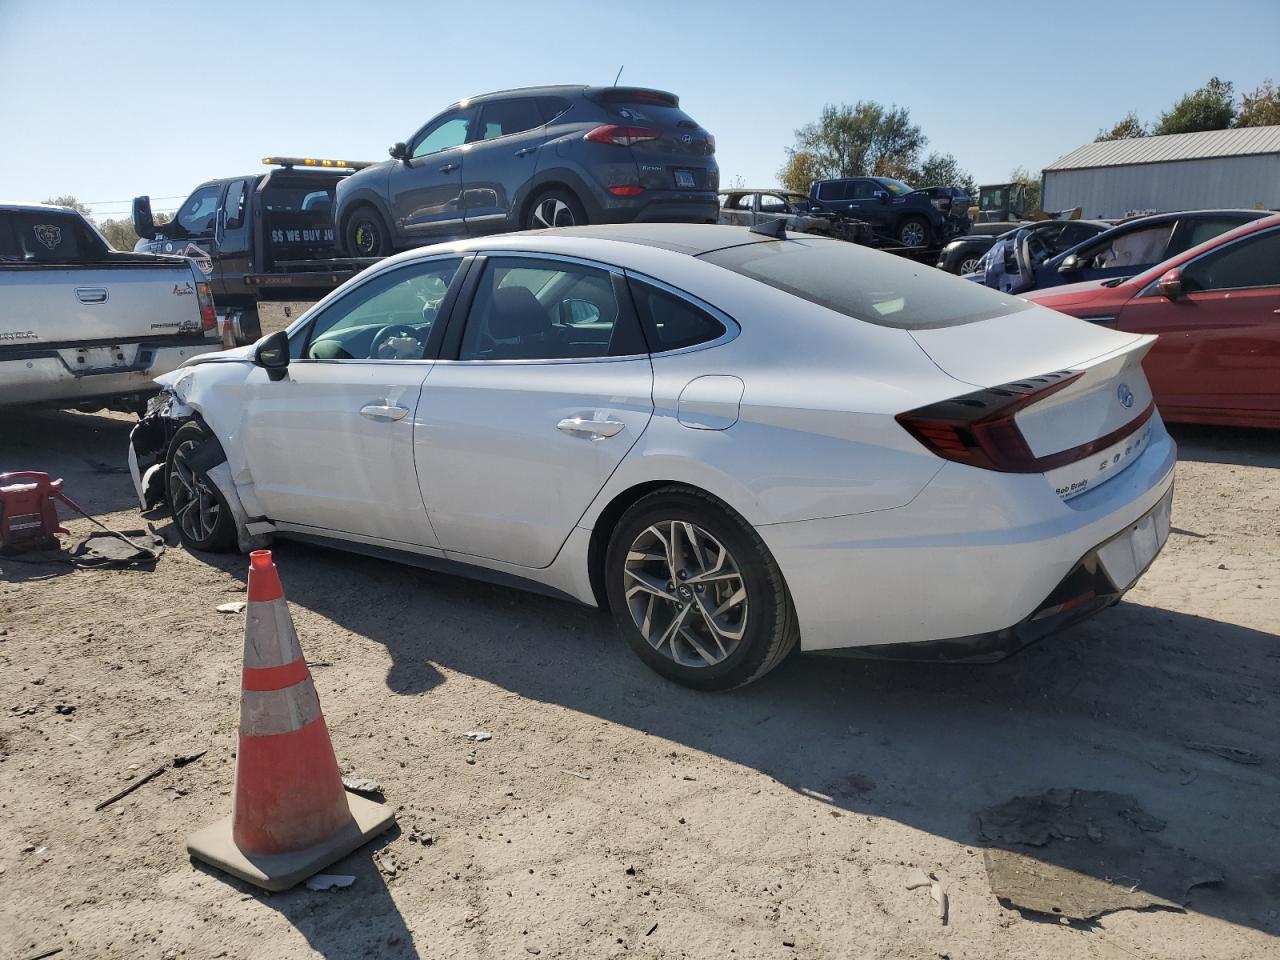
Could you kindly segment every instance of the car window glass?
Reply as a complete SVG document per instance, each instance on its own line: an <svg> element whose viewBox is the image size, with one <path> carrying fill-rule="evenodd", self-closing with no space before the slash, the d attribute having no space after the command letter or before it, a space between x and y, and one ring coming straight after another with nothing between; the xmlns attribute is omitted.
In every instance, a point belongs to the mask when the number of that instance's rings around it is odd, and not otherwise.
<svg viewBox="0 0 1280 960"><path fill-rule="evenodd" d="M879 189L884 189L874 182L869 180L859 180L851 183L850 199L871 199L873 191Z"/></svg>
<svg viewBox="0 0 1280 960"><path fill-rule="evenodd" d="M1104 269L1155 264L1165 258L1165 252L1175 224L1171 221L1116 235L1106 242L1093 249L1092 264L1094 268Z"/></svg>
<svg viewBox="0 0 1280 960"><path fill-rule="evenodd" d="M298 354L306 359L334 360L349 359L422 360L428 338L460 260L449 258L418 263L387 272L361 285L325 309L310 326L306 339L306 348Z"/></svg>
<svg viewBox="0 0 1280 960"><path fill-rule="evenodd" d="M1244 238L1223 248L1204 255L1183 267L1181 273L1183 291L1190 292L1269 286L1280 286L1280 228Z"/></svg>
<svg viewBox="0 0 1280 960"><path fill-rule="evenodd" d="M1068 249L1086 240L1097 232L1082 224L1076 223L1069 223L1064 229L1057 245L1060 252Z"/></svg>
<svg viewBox="0 0 1280 960"><path fill-rule="evenodd" d="M1032 308L1032 303L903 258L892 257L860 245L824 240L799 239L783 243L752 243L721 249L701 255L701 259L855 319L899 329L929 329L969 323Z"/></svg>
<svg viewBox="0 0 1280 960"><path fill-rule="evenodd" d="M753 194L744 194L730 199L729 208L746 211L750 211L752 207Z"/></svg>
<svg viewBox="0 0 1280 960"><path fill-rule="evenodd" d="M226 226L233 229L242 225L244 217L244 211L247 195L247 181L240 180L234 182L228 187L225 204L226 216Z"/></svg>
<svg viewBox="0 0 1280 960"><path fill-rule="evenodd" d="M621 313L609 271L587 266L538 258L492 258L485 264L468 317L459 355L459 360L529 360L601 357L636 351L632 346L624 351L618 333Z"/></svg>
<svg viewBox="0 0 1280 960"><path fill-rule="evenodd" d="M440 152L444 150L459 146L466 142L473 110L455 112L439 119L432 126L413 147L411 157L418 158Z"/></svg>
<svg viewBox="0 0 1280 960"><path fill-rule="evenodd" d="M1039 240L1049 247L1054 249L1058 248L1066 227L1065 222L1050 222L1035 231Z"/></svg>
<svg viewBox="0 0 1280 960"><path fill-rule="evenodd" d="M536 103L531 99L522 98L511 100L490 102L483 105L481 116L481 128L480 139L489 140L522 132L542 125L544 121Z"/></svg>
<svg viewBox="0 0 1280 960"><path fill-rule="evenodd" d="M818 198L823 201L843 201L848 199L848 191L849 185L848 181L832 181L819 184L818 191Z"/></svg>
<svg viewBox="0 0 1280 960"><path fill-rule="evenodd" d="M1168 256L1176 255L1199 245L1241 225L1244 221L1238 218L1198 218L1187 221L1176 242L1176 249L1170 248Z"/></svg>
<svg viewBox="0 0 1280 960"><path fill-rule="evenodd" d="M8 229L0 227L0 258L36 262L62 262L86 260L103 253L102 245L94 239L91 231L76 218L64 214L37 212L20 212L8 215L11 225Z"/></svg>
<svg viewBox="0 0 1280 960"><path fill-rule="evenodd" d="M709 313L688 300L648 283L633 278L630 283L634 299L652 351L657 352L679 349L715 340L726 333L725 325Z"/></svg>
<svg viewBox="0 0 1280 960"><path fill-rule="evenodd" d="M196 190L181 207L175 218L188 235L199 235L213 232L219 189L217 185L210 185Z"/></svg>
<svg viewBox="0 0 1280 960"><path fill-rule="evenodd" d="M774 194L760 194L760 212L764 213L779 214L783 214L787 213L787 205L785 200L781 196Z"/></svg>
<svg viewBox="0 0 1280 960"><path fill-rule="evenodd" d="M562 97L546 96L536 98L545 122L549 123L568 110L571 105L570 101Z"/></svg>

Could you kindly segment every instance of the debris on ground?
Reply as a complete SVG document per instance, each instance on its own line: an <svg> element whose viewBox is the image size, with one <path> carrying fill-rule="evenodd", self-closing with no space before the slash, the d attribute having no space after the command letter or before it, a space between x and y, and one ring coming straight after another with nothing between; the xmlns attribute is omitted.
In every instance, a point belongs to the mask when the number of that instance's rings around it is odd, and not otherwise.
<svg viewBox="0 0 1280 960"><path fill-rule="evenodd" d="M462 734L463 737L477 743L484 742L491 740L492 736L490 732L479 730L473 730Z"/></svg>
<svg viewBox="0 0 1280 960"><path fill-rule="evenodd" d="M929 877L930 881L930 895L935 905L935 913L943 926L947 925L949 900L945 887L935 874L931 873Z"/></svg>
<svg viewBox="0 0 1280 960"><path fill-rule="evenodd" d="M361 795L371 796L381 800L383 793L383 788L379 781L369 778L355 778L343 775L341 779L343 787L348 791Z"/></svg>
<svg viewBox="0 0 1280 960"><path fill-rule="evenodd" d="M928 887L932 884L928 875L923 870L915 869L908 876L906 883L906 889L910 891L922 887Z"/></svg>
<svg viewBox="0 0 1280 960"><path fill-rule="evenodd" d="M171 766L175 768L180 768L204 756L207 750L203 750L195 753L175 756L171 762L160 765L149 772L139 777L114 794L95 806L95 811L100 811L128 795L151 780L156 778Z"/></svg>
<svg viewBox="0 0 1280 960"><path fill-rule="evenodd" d="M576 771L567 769L561 769L560 772L583 780L589 780L591 779L590 775Z"/></svg>
<svg viewBox="0 0 1280 960"><path fill-rule="evenodd" d="M317 874L306 880L306 887L311 890L320 892L340 888L350 887L355 881L356 877L352 875Z"/></svg>
<svg viewBox="0 0 1280 960"><path fill-rule="evenodd" d="M1149 835L1164 830L1165 822L1146 813L1132 796L1106 791L1090 791L1059 788L1034 796L1021 796L978 812L981 835L991 844L983 853L991 890L1004 906L1083 921L1118 910L1160 907L1182 911L1190 888L1223 880L1219 871L1181 850L1166 845ZM1035 846L1034 854L1023 849ZM1074 842L1086 838L1092 843Z"/></svg>
<svg viewBox="0 0 1280 960"><path fill-rule="evenodd" d="M237 614L243 612L247 606L247 602L243 600L238 600L220 604L215 608L218 613Z"/></svg>
<svg viewBox="0 0 1280 960"><path fill-rule="evenodd" d="M1226 745L1205 743L1193 741L1185 741L1183 745L1188 749L1211 753L1220 757L1240 764L1253 765L1261 764L1262 759L1259 755L1247 750Z"/></svg>

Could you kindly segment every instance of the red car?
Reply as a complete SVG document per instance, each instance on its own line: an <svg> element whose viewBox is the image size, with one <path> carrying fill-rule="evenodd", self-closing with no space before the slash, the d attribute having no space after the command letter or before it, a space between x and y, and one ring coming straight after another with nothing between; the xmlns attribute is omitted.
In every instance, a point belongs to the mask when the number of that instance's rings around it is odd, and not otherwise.
<svg viewBox="0 0 1280 960"><path fill-rule="evenodd" d="M1257 220L1223 234L1128 279L1112 279L1054 287L1026 294L1026 298L1038 304L1128 333L1160 335L1142 363L1162 416L1169 421L1280 428L1280 214Z"/></svg>

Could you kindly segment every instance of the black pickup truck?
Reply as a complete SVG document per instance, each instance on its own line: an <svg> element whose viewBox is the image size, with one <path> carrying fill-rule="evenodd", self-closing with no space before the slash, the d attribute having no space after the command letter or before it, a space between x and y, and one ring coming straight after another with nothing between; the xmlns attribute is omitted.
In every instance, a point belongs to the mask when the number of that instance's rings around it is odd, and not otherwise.
<svg viewBox="0 0 1280 960"><path fill-rule="evenodd" d="M133 224L140 238L135 251L188 256L209 280L227 345L253 342L263 333L284 326L299 312L374 261L343 256L335 244L333 210L336 183L368 163L304 158L265 158L270 172L211 180L198 185L169 222L155 225L148 196L133 200Z"/></svg>

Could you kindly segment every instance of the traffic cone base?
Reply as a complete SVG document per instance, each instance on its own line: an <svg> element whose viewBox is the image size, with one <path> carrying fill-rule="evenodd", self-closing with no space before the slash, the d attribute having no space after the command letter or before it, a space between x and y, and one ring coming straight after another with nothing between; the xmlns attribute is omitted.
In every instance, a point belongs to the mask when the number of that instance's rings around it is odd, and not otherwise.
<svg viewBox="0 0 1280 960"><path fill-rule="evenodd" d="M187 841L187 850L190 856L232 875L270 891L282 891L297 884L350 853L389 828L394 822L394 813L391 807L348 793L346 799L352 819L342 830L317 845L286 853L272 854L251 854L241 850L233 840L231 816L227 817L191 835Z"/></svg>

